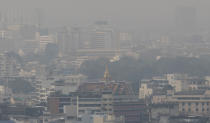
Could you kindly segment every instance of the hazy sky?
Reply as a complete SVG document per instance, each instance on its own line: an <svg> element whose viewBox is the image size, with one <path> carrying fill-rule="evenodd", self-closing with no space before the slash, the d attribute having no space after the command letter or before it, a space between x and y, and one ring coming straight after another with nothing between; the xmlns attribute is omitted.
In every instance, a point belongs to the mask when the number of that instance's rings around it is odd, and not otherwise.
<svg viewBox="0 0 210 123"><path fill-rule="evenodd" d="M192 6L197 9L198 21L201 24L205 26L210 22L210 0L0 0L1 4L0 5L1 9L13 9L11 8L21 9L25 11L34 9L35 8L41 8L44 10L46 21L47 19L47 24L52 25L64 25L81 24L86 25L84 24L89 24L96 20L108 20L118 27L124 27L128 28L133 29L148 27L161 27L166 28L174 23L175 8L178 6Z"/></svg>

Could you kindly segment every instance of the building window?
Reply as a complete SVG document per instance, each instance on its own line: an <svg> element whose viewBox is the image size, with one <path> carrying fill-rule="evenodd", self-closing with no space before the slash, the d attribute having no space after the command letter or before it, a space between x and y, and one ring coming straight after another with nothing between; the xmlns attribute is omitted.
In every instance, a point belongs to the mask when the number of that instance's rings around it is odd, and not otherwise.
<svg viewBox="0 0 210 123"><path fill-rule="evenodd" d="M197 107L199 103L197 101L196 105Z"/></svg>
<svg viewBox="0 0 210 123"><path fill-rule="evenodd" d="M199 111L197 107L196 110L197 113Z"/></svg>
<svg viewBox="0 0 210 123"><path fill-rule="evenodd" d="M204 105L204 102L202 102L202 105Z"/></svg>
<svg viewBox="0 0 210 123"><path fill-rule="evenodd" d="M183 101L182 105L184 106L185 104Z"/></svg>
<svg viewBox="0 0 210 123"><path fill-rule="evenodd" d="M191 106L191 103L189 101L188 106Z"/></svg>
<svg viewBox="0 0 210 123"><path fill-rule="evenodd" d="M209 105L209 102L207 102L207 105Z"/></svg>
<svg viewBox="0 0 210 123"><path fill-rule="evenodd" d="M186 109L182 108L182 112L186 111L184 110Z"/></svg>
<svg viewBox="0 0 210 123"><path fill-rule="evenodd" d="M188 112L191 112L191 108L188 108Z"/></svg>
<svg viewBox="0 0 210 123"><path fill-rule="evenodd" d="M202 112L206 111L204 110L206 109L202 108Z"/></svg>
<svg viewBox="0 0 210 123"><path fill-rule="evenodd" d="M208 111L209 111L209 108L205 109Z"/></svg>

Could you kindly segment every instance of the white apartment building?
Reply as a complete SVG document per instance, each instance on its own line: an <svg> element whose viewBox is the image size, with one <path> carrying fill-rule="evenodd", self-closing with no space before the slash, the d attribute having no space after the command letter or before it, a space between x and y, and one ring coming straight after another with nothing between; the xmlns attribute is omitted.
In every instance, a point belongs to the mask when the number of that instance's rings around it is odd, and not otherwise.
<svg viewBox="0 0 210 123"><path fill-rule="evenodd" d="M140 88L139 89L139 99L144 99L149 96L152 95L153 91L152 88L148 88L147 83L142 83Z"/></svg>

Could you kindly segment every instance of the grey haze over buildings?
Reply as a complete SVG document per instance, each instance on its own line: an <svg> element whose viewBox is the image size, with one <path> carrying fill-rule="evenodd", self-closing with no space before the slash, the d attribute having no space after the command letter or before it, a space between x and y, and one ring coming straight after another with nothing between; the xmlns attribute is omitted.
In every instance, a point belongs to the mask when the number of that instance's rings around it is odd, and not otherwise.
<svg viewBox="0 0 210 123"><path fill-rule="evenodd" d="M210 15L209 13L210 9L210 0L0 0L1 4L1 10L14 11L18 10L26 12L34 9L38 8L42 9L44 13L45 23L51 26L71 25L80 24L86 25L92 23L97 20L107 20L117 27L124 28L136 31L143 30L149 29L148 30L160 29L165 31L169 30L174 25L175 15L175 11L177 7L182 6L186 6L195 8L197 13L197 22L200 27L209 27Z"/></svg>
<svg viewBox="0 0 210 123"><path fill-rule="evenodd" d="M27 122L34 123L134 123L170 123L174 123L187 121L189 123L210 123L210 12L210 0L0 0L0 121L11 120L18 120L18 123L23 123Z"/></svg>

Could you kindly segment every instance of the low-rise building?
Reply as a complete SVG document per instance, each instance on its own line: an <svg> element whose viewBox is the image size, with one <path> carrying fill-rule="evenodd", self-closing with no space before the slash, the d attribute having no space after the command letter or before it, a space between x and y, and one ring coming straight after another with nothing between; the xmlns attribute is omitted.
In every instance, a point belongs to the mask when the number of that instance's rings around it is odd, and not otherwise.
<svg viewBox="0 0 210 123"><path fill-rule="evenodd" d="M79 75L71 75L60 77L57 78L59 79L55 81L52 85L54 86L55 90L55 91L59 91L63 94L67 95L71 92L76 92L80 85L85 82L85 81L87 77L81 74L77 74Z"/></svg>
<svg viewBox="0 0 210 123"><path fill-rule="evenodd" d="M147 83L142 83L140 88L139 91L139 99L145 99L147 97L151 96L153 91L151 87L150 89L147 85Z"/></svg>
<svg viewBox="0 0 210 123"><path fill-rule="evenodd" d="M125 119L125 123L147 123L148 121L149 116L147 112L146 103L144 101L140 100L135 100L137 101L132 101L124 102L126 101L121 102L117 102L113 103L113 108L115 117L116 116L123 116Z"/></svg>
<svg viewBox="0 0 210 123"><path fill-rule="evenodd" d="M192 91L186 91L178 92L173 95L171 99L169 99L169 102L178 103L178 107L179 111L181 114L194 115L209 115L210 110L210 90L194 90Z"/></svg>
<svg viewBox="0 0 210 123"><path fill-rule="evenodd" d="M176 103L163 103L161 104L153 104L149 106L150 117L150 121L153 123L164 123L162 122L167 121L167 123L168 123L169 120L171 116L177 116L179 115L178 106Z"/></svg>
<svg viewBox="0 0 210 123"><path fill-rule="evenodd" d="M140 85L142 86L139 89L139 99L144 99L152 97L154 95L156 95L157 99L156 97L157 100L160 96L161 95L167 95L167 93L169 90L173 90L173 88L168 82L168 80L162 78L158 78L156 77L150 80L142 80Z"/></svg>

